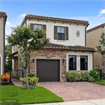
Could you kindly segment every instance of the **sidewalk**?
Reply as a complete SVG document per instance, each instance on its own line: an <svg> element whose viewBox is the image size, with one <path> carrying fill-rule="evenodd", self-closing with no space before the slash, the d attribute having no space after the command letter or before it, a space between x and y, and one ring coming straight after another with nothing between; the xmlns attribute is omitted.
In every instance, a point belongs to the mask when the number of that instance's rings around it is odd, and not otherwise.
<svg viewBox="0 0 105 105"><path fill-rule="evenodd" d="M37 104L24 104L27 105L105 105L105 99L100 99L96 100L92 100L78 101L67 102L63 102L61 103L62 102L58 103L51 103Z"/></svg>

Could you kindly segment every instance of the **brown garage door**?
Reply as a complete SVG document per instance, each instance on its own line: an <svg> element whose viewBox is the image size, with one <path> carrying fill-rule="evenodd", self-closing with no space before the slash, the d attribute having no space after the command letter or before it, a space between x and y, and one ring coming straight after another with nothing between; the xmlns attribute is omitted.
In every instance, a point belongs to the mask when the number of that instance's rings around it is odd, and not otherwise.
<svg viewBox="0 0 105 105"><path fill-rule="evenodd" d="M39 81L43 82L47 81L45 82L50 81L59 81L59 60L37 60L37 76L39 77Z"/></svg>

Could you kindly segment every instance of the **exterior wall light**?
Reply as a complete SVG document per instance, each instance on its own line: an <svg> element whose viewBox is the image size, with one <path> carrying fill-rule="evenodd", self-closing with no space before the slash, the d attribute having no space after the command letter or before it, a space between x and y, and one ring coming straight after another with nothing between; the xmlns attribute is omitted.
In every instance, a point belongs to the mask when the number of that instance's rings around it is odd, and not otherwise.
<svg viewBox="0 0 105 105"><path fill-rule="evenodd" d="M18 59L21 61L21 58Z"/></svg>
<svg viewBox="0 0 105 105"><path fill-rule="evenodd" d="M35 59L32 59L32 63L36 62L35 61Z"/></svg>
<svg viewBox="0 0 105 105"><path fill-rule="evenodd" d="M66 61L63 59L62 63L64 63Z"/></svg>

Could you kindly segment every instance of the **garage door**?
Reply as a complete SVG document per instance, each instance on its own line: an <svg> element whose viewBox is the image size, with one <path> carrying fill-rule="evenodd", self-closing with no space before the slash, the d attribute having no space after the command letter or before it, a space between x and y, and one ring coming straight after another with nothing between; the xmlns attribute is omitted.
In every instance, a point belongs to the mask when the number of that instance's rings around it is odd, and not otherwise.
<svg viewBox="0 0 105 105"><path fill-rule="evenodd" d="M39 81L43 82L54 81L59 81L59 76L60 78L59 73L60 75L59 70L59 60L37 60L37 76L39 77Z"/></svg>

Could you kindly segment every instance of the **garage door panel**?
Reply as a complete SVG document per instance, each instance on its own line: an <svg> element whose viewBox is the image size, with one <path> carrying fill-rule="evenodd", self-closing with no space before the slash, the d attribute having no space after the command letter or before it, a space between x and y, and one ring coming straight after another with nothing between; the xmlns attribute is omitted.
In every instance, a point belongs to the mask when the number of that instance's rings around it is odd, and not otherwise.
<svg viewBox="0 0 105 105"><path fill-rule="evenodd" d="M37 60L37 76L39 77L39 81L59 81L59 60Z"/></svg>

